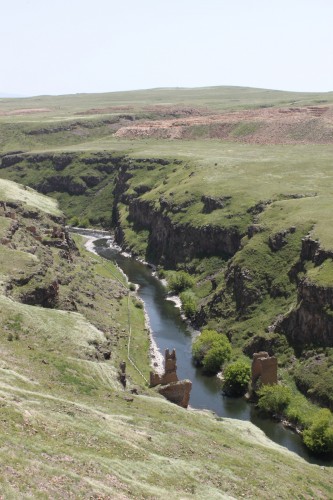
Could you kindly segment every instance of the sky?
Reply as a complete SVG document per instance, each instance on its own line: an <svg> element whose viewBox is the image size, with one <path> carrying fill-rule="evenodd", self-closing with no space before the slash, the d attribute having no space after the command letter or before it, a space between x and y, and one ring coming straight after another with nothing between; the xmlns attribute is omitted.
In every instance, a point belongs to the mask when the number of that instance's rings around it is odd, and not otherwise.
<svg viewBox="0 0 333 500"><path fill-rule="evenodd" d="M21 96L106 92L164 87L200 87L228 85L299 91L333 91L333 0L52 0L0 0L1 27L0 32L0 93Z"/></svg>

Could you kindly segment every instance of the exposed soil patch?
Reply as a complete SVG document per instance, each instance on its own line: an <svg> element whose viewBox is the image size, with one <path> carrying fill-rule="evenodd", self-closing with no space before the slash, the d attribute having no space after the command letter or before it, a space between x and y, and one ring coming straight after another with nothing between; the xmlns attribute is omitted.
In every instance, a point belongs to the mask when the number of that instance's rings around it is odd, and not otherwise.
<svg viewBox="0 0 333 500"><path fill-rule="evenodd" d="M209 114L207 110L201 110L192 108L155 106L152 109L170 113L172 108L172 113L183 114L172 119L168 118L151 121L146 120L139 122L124 125L115 133L115 137L136 138L145 138L150 137L172 139L190 139L205 138L224 139L243 142L263 144L326 143L333 143L333 106L314 106L279 108L269 108Z"/></svg>
<svg viewBox="0 0 333 500"><path fill-rule="evenodd" d="M18 109L10 111L0 111L0 116L2 116L23 115L41 113L46 113L51 111L51 109L47 108L21 108L23 109Z"/></svg>

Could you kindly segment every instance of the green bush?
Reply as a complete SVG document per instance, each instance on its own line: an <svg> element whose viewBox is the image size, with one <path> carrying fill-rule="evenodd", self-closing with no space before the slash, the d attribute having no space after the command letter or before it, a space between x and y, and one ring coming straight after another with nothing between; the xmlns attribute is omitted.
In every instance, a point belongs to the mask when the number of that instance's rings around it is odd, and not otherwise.
<svg viewBox="0 0 333 500"><path fill-rule="evenodd" d="M176 272L170 277L168 285L170 291L176 294L178 294L183 291L187 289L192 287L194 284L194 279L187 272L183 271L178 271L180 272Z"/></svg>
<svg viewBox="0 0 333 500"><path fill-rule="evenodd" d="M143 309L144 307L144 305L142 301L137 299L134 299L134 303L135 307L139 309Z"/></svg>
<svg viewBox="0 0 333 500"><path fill-rule="evenodd" d="M80 219L78 225L78 227L84 228L88 228L90 226L90 222L88 217L83 217L85 218Z"/></svg>
<svg viewBox="0 0 333 500"><path fill-rule="evenodd" d="M189 291L185 291L180 294L180 298L182 302L182 308L186 316L190 318L193 317L196 311L197 305L196 298L193 292Z"/></svg>
<svg viewBox="0 0 333 500"><path fill-rule="evenodd" d="M159 279L164 279L166 276L165 270L163 269L159 269L158 271L158 275Z"/></svg>
<svg viewBox="0 0 333 500"><path fill-rule="evenodd" d="M251 376L251 370L249 365L245 361L239 360L231 364L226 367L223 373L224 379L223 386L223 390L229 395L240 396L244 394L247 390L248 386Z"/></svg>
<svg viewBox="0 0 333 500"><path fill-rule="evenodd" d="M220 335L217 331L213 330L205 329L201 333L194 341L192 347L192 355L194 359L198 364L202 364L204 356L206 355L208 351L212 346L214 342L219 342Z"/></svg>
<svg viewBox="0 0 333 500"><path fill-rule="evenodd" d="M320 404L322 406L333 409L333 354L327 349L325 357L321 357L318 361L316 352L309 359L303 360L297 365L294 372L294 376L297 386L306 396Z"/></svg>
<svg viewBox="0 0 333 500"><path fill-rule="evenodd" d="M258 393L259 395L259 400L258 405L260 409L266 412L276 414L281 414L286 408L290 402L292 397L292 393L289 387L281 385L266 385L261 388Z"/></svg>
<svg viewBox="0 0 333 500"><path fill-rule="evenodd" d="M303 439L306 446L311 450L316 453L333 453L333 420L331 412L327 409L321 409L314 418L310 427L303 432Z"/></svg>
<svg viewBox="0 0 333 500"><path fill-rule="evenodd" d="M230 359L231 351L231 347L228 341L221 344L214 344L208 351L203 360L203 367L205 372L209 373L214 374L221 370L222 366L224 362Z"/></svg>
<svg viewBox="0 0 333 500"><path fill-rule="evenodd" d="M217 373L221 368L224 362L230 359L231 353L231 346L229 341L225 335L219 334L217 331L208 329L203 331L195 340L192 346L192 352L193 358L197 364L202 365L207 373Z"/></svg>
<svg viewBox="0 0 333 500"><path fill-rule="evenodd" d="M77 227L79 224L79 218L77 216L73 216L69 221L69 224L72 226Z"/></svg>
<svg viewBox="0 0 333 500"><path fill-rule="evenodd" d="M304 428L309 426L313 419L314 409L314 405L311 405L311 403L305 399L305 397L299 394L294 394L288 406L285 411L285 415L290 422L292 422L301 428Z"/></svg>

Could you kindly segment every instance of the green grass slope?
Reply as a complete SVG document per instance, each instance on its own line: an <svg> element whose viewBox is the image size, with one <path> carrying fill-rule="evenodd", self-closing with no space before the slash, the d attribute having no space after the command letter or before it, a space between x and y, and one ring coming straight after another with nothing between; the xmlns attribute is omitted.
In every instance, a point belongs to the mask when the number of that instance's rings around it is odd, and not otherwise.
<svg viewBox="0 0 333 500"><path fill-rule="evenodd" d="M37 192L26 186L23 186L11 181L3 179L0 179L0 200L5 202L8 201L15 201L22 202L28 206L34 208L38 209L49 214L60 216L62 212L59 209L56 201L51 198L37 193Z"/></svg>
<svg viewBox="0 0 333 500"><path fill-rule="evenodd" d="M333 481L329 469L310 464L268 440L261 431L249 423L225 419L216 419L212 414L182 409L169 403L148 388L136 371L128 365L128 390L124 390L117 379L118 363L124 357L128 340L128 317L127 286L117 268L85 250L78 237L79 253L73 245L66 255L45 236L48 228L62 224L53 220L54 215L36 208L45 207L45 197L29 191L32 196L31 205L20 204L7 193L8 208L16 213L16 220L0 215L1 238L6 236L10 242L0 244L1 277L0 298L0 428L1 454L0 491L3 498L204 498L290 498L327 498L332 495ZM130 295L129 300L133 332L132 357L144 373L148 372L148 346L142 309L135 307L135 298ZM26 303L27 292L46 285L50 274L59 286L57 300L46 308ZM28 229L33 222L38 234L44 235L41 241ZM10 236L8 232L16 221L20 226ZM102 356L106 349L110 350L110 360ZM131 387L137 387L138 395L130 394Z"/></svg>

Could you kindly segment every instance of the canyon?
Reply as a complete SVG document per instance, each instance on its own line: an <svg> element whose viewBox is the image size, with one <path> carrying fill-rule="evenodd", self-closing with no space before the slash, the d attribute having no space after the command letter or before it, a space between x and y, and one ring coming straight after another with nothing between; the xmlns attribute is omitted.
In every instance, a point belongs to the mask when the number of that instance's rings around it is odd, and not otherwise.
<svg viewBox="0 0 333 500"><path fill-rule="evenodd" d="M198 329L210 328L227 337L232 347L232 360L241 359L250 364L253 354L264 350L271 359L278 359L278 386L293 392L287 418L293 418L301 433L312 429L318 414L331 423L332 400L333 332L332 328L333 248L331 221L332 95L279 92L237 88L206 89L158 89L147 92L3 100L0 115L0 289L2 397L3 418L0 422L0 433L11 441L11 451L4 450L3 483L12 496L35 492L110 495L116 498L140 496L217 498L221 495L266 497L279 480L282 499L305 490L314 497L331 495L330 467L318 468L274 445L252 424L172 405L145 384L149 377L149 338L141 304L131 286L114 264L86 251L79 236L69 234L67 225L111 229L120 248L155 267L156 274L170 282L185 272L190 287L181 292L184 311L188 300L188 320ZM127 357L129 313L132 325L131 354L144 378L127 362L125 387L119 380L118 365ZM177 400L187 404L180 389L173 387Z"/></svg>

